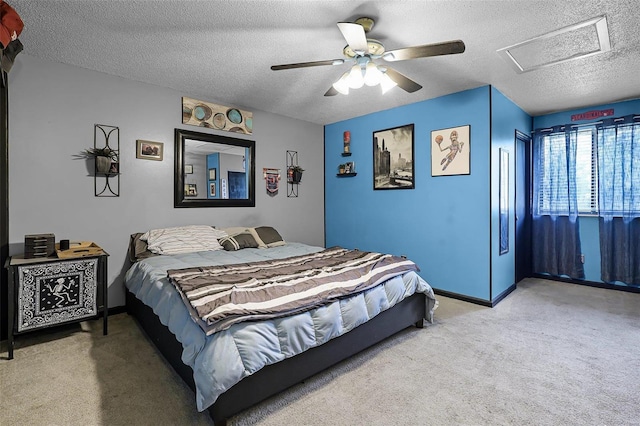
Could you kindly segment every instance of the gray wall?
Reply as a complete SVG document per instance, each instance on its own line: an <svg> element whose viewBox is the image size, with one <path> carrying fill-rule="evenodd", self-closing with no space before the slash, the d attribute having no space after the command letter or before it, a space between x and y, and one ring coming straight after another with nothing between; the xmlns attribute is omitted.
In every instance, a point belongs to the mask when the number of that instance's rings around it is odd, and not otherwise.
<svg viewBox="0 0 640 426"><path fill-rule="evenodd" d="M109 253L109 306L124 305L123 276L127 268L126 256L129 234L154 228L191 224L211 224L219 227L272 225L285 239L319 246L324 245L323 126L261 111L254 111L254 135L238 135L226 132L217 132L226 136L251 139L256 141L256 208L208 208L174 209L173 202L174 128L216 132L181 124L181 96L201 98L197 93L184 93L67 65L41 60L24 53L18 57L9 77L9 232L10 254L22 253L25 234L54 232L57 241L64 239L94 241ZM120 127L120 196L116 198L99 198L94 196L94 182L88 171L88 161L73 158L74 154L93 146L94 123ZM305 175L296 198L286 198L286 150L296 150ZM164 158L162 162L136 159L136 139L164 142ZM262 171L263 167L280 168L282 172L281 190L276 196L267 196ZM225 104L214 99L202 99L211 102ZM250 111L245 105L232 105Z"/></svg>

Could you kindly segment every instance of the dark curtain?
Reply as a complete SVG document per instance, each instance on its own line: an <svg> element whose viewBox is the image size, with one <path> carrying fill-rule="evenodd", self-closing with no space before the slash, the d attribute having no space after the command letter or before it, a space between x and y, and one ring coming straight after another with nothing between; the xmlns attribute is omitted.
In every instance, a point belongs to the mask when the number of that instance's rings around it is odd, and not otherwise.
<svg viewBox="0 0 640 426"><path fill-rule="evenodd" d="M640 124L637 117L629 116L618 119L606 119L597 127L598 161L598 198L601 263L601 278L603 282L612 283L618 281L626 284L640 285Z"/></svg>
<svg viewBox="0 0 640 426"><path fill-rule="evenodd" d="M579 222L567 216L559 216L544 215L533 218L533 268L536 273L546 273L556 276L566 276L578 279L584 279L584 269L581 259L581 247L579 235Z"/></svg>
<svg viewBox="0 0 640 426"><path fill-rule="evenodd" d="M640 219L636 218L626 223L622 217L615 217L610 220L606 220L601 216L599 220L600 234L601 268L601 278L603 282L610 283L617 281L632 285L640 285Z"/></svg>
<svg viewBox="0 0 640 426"><path fill-rule="evenodd" d="M547 273L554 276L566 276L576 279L584 279L584 269L581 259L581 245L580 241L576 183L576 162L577 130L567 126L535 132L533 142L534 182L534 205L532 219L532 232L533 270L537 273Z"/></svg>

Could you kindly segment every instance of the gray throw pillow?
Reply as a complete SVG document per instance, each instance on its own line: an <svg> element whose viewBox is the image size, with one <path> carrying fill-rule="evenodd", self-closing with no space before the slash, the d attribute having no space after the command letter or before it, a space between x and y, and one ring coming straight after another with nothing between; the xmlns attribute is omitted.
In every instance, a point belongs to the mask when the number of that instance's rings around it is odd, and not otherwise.
<svg viewBox="0 0 640 426"><path fill-rule="evenodd" d="M281 236L273 227L267 226L263 226L254 228L258 236L267 247L275 247L280 246L285 244L285 242Z"/></svg>
<svg viewBox="0 0 640 426"><path fill-rule="evenodd" d="M242 233L231 237L227 237L219 239L219 243L223 246L224 250L229 251L235 251L246 248L258 248L258 244L253 236L249 233Z"/></svg>

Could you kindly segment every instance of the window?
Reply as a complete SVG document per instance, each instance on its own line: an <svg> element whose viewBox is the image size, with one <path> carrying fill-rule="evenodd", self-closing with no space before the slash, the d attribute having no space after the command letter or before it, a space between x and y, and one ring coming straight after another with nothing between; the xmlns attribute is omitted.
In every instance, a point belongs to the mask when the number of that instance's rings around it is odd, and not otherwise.
<svg viewBox="0 0 640 426"><path fill-rule="evenodd" d="M640 217L640 159L640 123L636 121L639 117L635 117L633 122L629 116L625 118L617 119L618 123L609 124L599 127L597 136L598 162L600 173L600 184L601 188L599 210L600 216Z"/></svg>
<svg viewBox="0 0 640 426"><path fill-rule="evenodd" d="M555 133L551 133L542 137L539 151L539 160L538 172L534 178L538 190L535 205L538 214L543 215L569 211L569 199L567 189L569 185L566 166L567 157L566 153L567 147L565 131ZM575 179L578 213L588 215L597 214L598 198L598 186L597 153L595 133L595 128L590 126L571 133L571 138L576 138L576 157L575 164L568 167L575 167L576 178Z"/></svg>

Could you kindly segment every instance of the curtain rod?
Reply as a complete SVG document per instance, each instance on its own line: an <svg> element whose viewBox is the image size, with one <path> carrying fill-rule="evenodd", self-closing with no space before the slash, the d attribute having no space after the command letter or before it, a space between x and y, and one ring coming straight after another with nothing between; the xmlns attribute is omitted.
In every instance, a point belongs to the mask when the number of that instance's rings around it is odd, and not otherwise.
<svg viewBox="0 0 640 426"><path fill-rule="evenodd" d="M569 127L574 128L601 124L604 122L601 120L600 121L589 123L585 123L572 125ZM538 132L548 132L553 130L553 128L542 128L544 129L540 129L532 130L531 133ZM619 117L613 119L614 122L619 121L623 121L625 117ZM640 115L634 115L632 119L636 120L640 119ZM560 126L560 130L564 130L566 127L566 125L562 125L564 126Z"/></svg>

